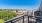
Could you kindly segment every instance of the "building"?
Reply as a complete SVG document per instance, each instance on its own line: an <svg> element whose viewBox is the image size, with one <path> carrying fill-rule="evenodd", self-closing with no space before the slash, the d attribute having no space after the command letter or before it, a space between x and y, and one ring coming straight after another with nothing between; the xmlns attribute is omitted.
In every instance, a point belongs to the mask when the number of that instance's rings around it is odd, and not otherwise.
<svg viewBox="0 0 42 23"><path fill-rule="evenodd" d="M42 11L42 0L41 1L41 5L40 3L39 11Z"/></svg>
<svg viewBox="0 0 42 23"><path fill-rule="evenodd" d="M32 12L33 17L34 16L34 12L38 10L37 9L33 9Z"/></svg>
<svg viewBox="0 0 42 23"><path fill-rule="evenodd" d="M27 11L26 10L18 9L17 11L16 9L16 14L19 15L24 15Z"/></svg>

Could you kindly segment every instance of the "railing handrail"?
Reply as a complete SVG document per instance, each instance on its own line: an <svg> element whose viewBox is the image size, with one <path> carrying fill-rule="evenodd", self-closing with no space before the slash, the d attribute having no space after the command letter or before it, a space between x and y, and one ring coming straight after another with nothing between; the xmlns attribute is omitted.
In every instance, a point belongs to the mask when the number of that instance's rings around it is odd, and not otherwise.
<svg viewBox="0 0 42 23"><path fill-rule="evenodd" d="M20 17L20 18L26 15L20 15L22 16L18 16L6 21L4 22L7 22L15 19Z"/></svg>
<svg viewBox="0 0 42 23"><path fill-rule="evenodd" d="M28 23L29 23L29 19L30 18L34 17L33 16L23 15L19 16L18 16L6 21L3 23L12 23L19 22L20 20L20 22L24 23L25 21L25 18L27 22L28 20ZM33 19L34 19L35 18L33 18ZM22 20L23 21L21 21L21 20Z"/></svg>

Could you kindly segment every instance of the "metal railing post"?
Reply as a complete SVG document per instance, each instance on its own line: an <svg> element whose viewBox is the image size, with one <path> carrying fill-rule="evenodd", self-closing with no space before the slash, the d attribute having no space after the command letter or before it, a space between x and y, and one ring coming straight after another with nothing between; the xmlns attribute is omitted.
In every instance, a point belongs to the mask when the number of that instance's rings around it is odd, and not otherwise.
<svg viewBox="0 0 42 23"><path fill-rule="evenodd" d="M28 23L29 23L29 15L28 17Z"/></svg>
<svg viewBox="0 0 42 23"><path fill-rule="evenodd" d="M11 23L13 23L12 20Z"/></svg>
<svg viewBox="0 0 42 23"><path fill-rule="evenodd" d="M24 23L24 15L23 17L23 23Z"/></svg>

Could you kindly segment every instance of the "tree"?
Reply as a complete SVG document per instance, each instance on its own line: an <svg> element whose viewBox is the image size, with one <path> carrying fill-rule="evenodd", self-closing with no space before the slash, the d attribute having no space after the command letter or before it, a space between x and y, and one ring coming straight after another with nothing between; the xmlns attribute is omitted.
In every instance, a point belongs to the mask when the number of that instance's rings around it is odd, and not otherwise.
<svg viewBox="0 0 42 23"><path fill-rule="evenodd" d="M16 13L15 12L7 11L1 11L0 14L0 19L3 19L5 21L13 18L16 17Z"/></svg>

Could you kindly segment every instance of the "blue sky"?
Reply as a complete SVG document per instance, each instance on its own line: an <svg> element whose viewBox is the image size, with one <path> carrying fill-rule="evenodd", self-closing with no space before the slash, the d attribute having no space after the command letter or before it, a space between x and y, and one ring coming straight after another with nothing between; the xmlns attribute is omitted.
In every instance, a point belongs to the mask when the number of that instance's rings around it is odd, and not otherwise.
<svg viewBox="0 0 42 23"><path fill-rule="evenodd" d="M0 9L35 9L39 8L40 4L40 0L0 0Z"/></svg>

